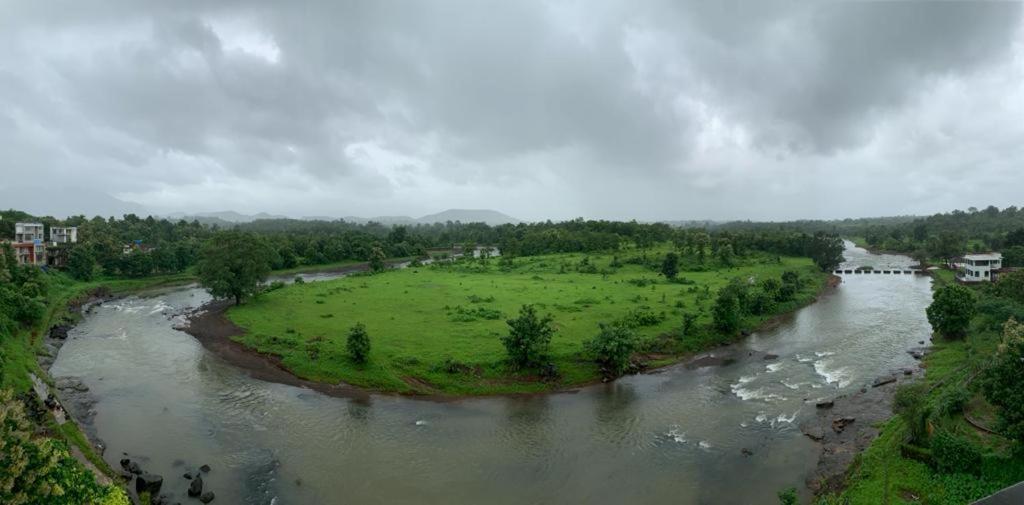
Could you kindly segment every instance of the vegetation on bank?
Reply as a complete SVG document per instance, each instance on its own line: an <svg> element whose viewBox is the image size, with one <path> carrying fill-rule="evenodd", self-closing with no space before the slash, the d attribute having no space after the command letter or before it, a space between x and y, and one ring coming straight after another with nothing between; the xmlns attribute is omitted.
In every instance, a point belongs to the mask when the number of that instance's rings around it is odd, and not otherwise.
<svg viewBox="0 0 1024 505"><path fill-rule="evenodd" d="M1005 278L998 284L971 287L967 298L962 294L963 287L955 285L951 270L938 271L936 285L938 306L928 313L947 312L955 317L939 317L943 324L953 321L947 332L937 331L932 350L924 359L925 379L898 391L894 407L899 414L886 422L879 436L850 469L846 491L837 496L824 496L819 501L824 504L924 503L957 505L971 502L1024 479L1024 393L1020 386L1024 376L1024 328L1016 321L1024 321L1024 273L1019 272ZM961 331L959 317L969 313L967 331Z"/></svg>
<svg viewBox="0 0 1024 505"><path fill-rule="evenodd" d="M675 250L667 244L645 249L633 248L603 253L471 259L275 289L227 312L231 320L249 330L237 340L256 350L281 356L283 365L301 377L330 383L341 381L379 390L427 393L468 394L536 392L590 382L626 369L621 349L631 350L630 357L654 366L671 362L683 355L731 340L741 328L750 329L772 316L812 301L827 277L811 260L754 252L728 258L730 267L710 258L702 264L697 254L683 255L674 279L663 276L666 254ZM347 347L350 329L361 323L372 344L365 365L352 357ZM715 311L724 292L727 315L737 320L722 331L716 325ZM537 341L509 338L519 334L542 334ZM613 325L629 331L612 331Z"/></svg>

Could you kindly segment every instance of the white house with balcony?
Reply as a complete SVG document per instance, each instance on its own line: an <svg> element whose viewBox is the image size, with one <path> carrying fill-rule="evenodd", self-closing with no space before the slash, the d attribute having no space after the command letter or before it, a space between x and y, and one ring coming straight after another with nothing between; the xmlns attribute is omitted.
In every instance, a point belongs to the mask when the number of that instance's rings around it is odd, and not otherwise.
<svg viewBox="0 0 1024 505"><path fill-rule="evenodd" d="M36 240L45 240L44 231L44 225L41 223L15 223L15 237L14 241L18 243L30 243Z"/></svg>
<svg viewBox="0 0 1024 505"><path fill-rule="evenodd" d="M77 243L77 227L50 227L50 241L56 244L60 244Z"/></svg>
<svg viewBox="0 0 1024 505"><path fill-rule="evenodd" d="M993 280L993 272L1002 268L1002 255L999 253L987 253L983 254L971 254L965 255L960 275L957 277L964 282L989 282Z"/></svg>

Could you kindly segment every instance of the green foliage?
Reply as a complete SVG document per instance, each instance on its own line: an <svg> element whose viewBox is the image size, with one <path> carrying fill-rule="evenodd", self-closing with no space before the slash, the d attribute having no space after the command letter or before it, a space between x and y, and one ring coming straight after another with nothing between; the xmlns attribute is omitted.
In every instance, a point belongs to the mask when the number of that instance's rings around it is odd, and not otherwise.
<svg viewBox="0 0 1024 505"><path fill-rule="evenodd" d="M198 267L198 274L201 284L215 297L229 297L235 300L236 305L240 304L243 298L257 294L262 283L270 271L272 252L263 240L251 234L233 231L219 233L205 243L201 252Z"/></svg>
<svg viewBox="0 0 1024 505"><path fill-rule="evenodd" d="M1011 318L1005 326L1001 343L996 354L982 376L982 389L987 400L992 404L999 407L998 416L1000 430L1008 437L1020 443L1024 443L1024 374L1024 325Z"/></svg>
<svg viewBox="0 0 1024 505"><path fill-rule="evenodd" d="M929 322L938 333L947 337L958 337L964 335L976 310L976 297L970 289L959 285L953 284L939 288L934 294L933 301L926 311Z"/></svg>
<svg viewBox="0 0 1024 505"><path fill-rule="evenodd" d="M893 407L894 412L902 418L907 427L910 440L915 443L923 443L927 438L927 424L929 413L927 402L927 385L922 382L899 386L895 395Z"/></svg>
<svg viewBox="0 0 1024 505"><path fill-rule="evenodd" d="M621 375L628 366L632 355L637 349L639 345L639 339L632 329L620 324L607 325L602 323L598 335L593 339L585 343L585 349L594 356L595 360L600 364L613 376Z"/></svg>
<svg viewBox="0 0 1024 505"><path fill-rule="evenodd" d="M798 497L797 492L795 488L792 487L779 492L777 495L780 505L798 505Z"/></svg>
<svg viewBox="0 0 1024 505"><path fill-rule="evenodd" d="M1010 299L1020 304L1024 304L1024 270L1019 270L1008 274L999 276L998 281L995 285L996 291L1002 296Z"/></svg>
<svg viewBox="0 0 1024 505"><path fill-rule="evenodd" d="M33 427L26 416L22 402L14 398L11 390L0 390L0 503L15 505L40 505L58 503L78 504L97 503L127 505L127 497L118 489L97 484L92 473L72 458L62 442L34 436Z"/></svg>
<svg viewBox="0 0 1024 505"><path fill-rule="evenodd" d="M697 321L698 319L698 315L693 313L686 313L683 315L682 334L684 336L689 336L693 334L696 328Z"/></svg>
<svg viewBox="0 0 1024 505"><path fill-rule="evenodd" d="M665 313L656 313L643 307L639 308L631 309L617 321L617 324L629 328L638 328L657 325L665 319Z"/></svg>
<svg viewBox="0 0 1024 505"><path fill-rule="evenodd" d="M960 384L954 384L944 389L937 399L934 410L934 415L942 417L946 417L961 413L970 399L970 393Z"/></svg>
<svg viewBox="0 0 1024 505"><path fill-rule="evenodd" d="M385 270L386 266L385 259L386 261L386 255L383 249L379 246L374 246L371 251L369 258L370 267L373 272L381 272Z"/></svg>
<svg viewBox="0 0 1024 505"><path fill-rule="evenodd" d="M740 303L738 296L733 290L723 288L719 293L712 308L713 322L714 326L721 332L730 334L735 332L739 329L742 317Z"/></svg>
<svg viewBox="0 0 1024 505"><path fill-rule="evenodd" d="M370 338L365 326L361 323L357 323L350 330L348 334L346 347L350 358L356 363L363 364L367 362L369 358L370 349L371 345Z"/></svg>
<svg viewBox="0 0 1024 505"><path fill-rule="evenodd" d="M501 341L506 350L509 361L514 368L528 368L542 365L547 358L550 343L554 330L552 325L553 319L550 314L538 318L534 305L522 305L518 318L508 319L509 333L501 337Z"/></svg>
<svg viewBox="0 0 1024 505"><path fill-rule="evenodd" d="M678 274L679 262L679 257L677 253L673 252L670 252L666 254L661 267L661 273L669 280L675 279Z"/></svg>
<svg viewBox="0 0 1024 505"><path fill-rule="evenodd" d="M74 278L81 281L89 281L93 278L96 265L96 259L90 247L73 247L70 252L67 267L68 273Z"/></svg>
<svg viewBox="0 0 1024 505"><path fill-rule="evenodd" d="M977 448L970 442L961 437L944 430L940 430L932 436L930 444L933 460L940 471L948 473L958 473L977 474L980 470L982 457Z"/></svg>
<svg viewBox="0 0 1024 505"><path fill-rule="evenodd" d="M818 267L823 271L832 271L844 260L843 255L844 247L842 239L838 235L827 234L823 232L818 232L814 236L809 247L809 255Z"/></svg>

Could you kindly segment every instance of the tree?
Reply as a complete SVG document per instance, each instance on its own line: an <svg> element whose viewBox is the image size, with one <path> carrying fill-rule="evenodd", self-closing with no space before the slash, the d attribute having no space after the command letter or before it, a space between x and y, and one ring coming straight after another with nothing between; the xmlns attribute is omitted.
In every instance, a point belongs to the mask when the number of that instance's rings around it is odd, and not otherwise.
<svg viewBox="0 0 1024 505"><path fill-rule="evenodd" d="M554 330L552 324L553 320L550 314L538 317L533 305L523 305L517 318L506 320L509 327L509 333L501 338L511 363L516 368L527 368L541 365L547 357L548 349Z"/></svg>
<svg viewBox="0 0 1024 505"><path fill-rule="evenodd" d="M605 367L608 373L615 376L621 375L627 368L631 357L638 347L639 341L635 333L629 328L624 325L618 324L607 325L602 323L600 327L600 332L596 337L585 344L586 350L594 355L596 361Z"/></svg>
<svg viewBox="0 0 1024 505"><path fill-rule="evenodd" d="M719 292L712 310L712 314L715 327L723 333L735 333L739 328L741 320L741 310L739 300L735 293L731 290L723 288Z"/></svg>
<svg viewBox="0 0 1024 505"><path fill-rule="evenodd" d="M1000 276L996 285L996 290L1001 296L1015 300L1016 302L1024 304L1024 270L1020 270L1009 274Z"/></svg>
<svg viewBox="0 0 1024 505"><path fill-rule="evenodd" d="M1004 326L1002 341L994 358L982 376L982 389L987 400L998 407L998 422L1000 430L1010 438L1024 444L1024 390L1021 386L1021 379L1024 375L1024 325L1011 318Z"/></svg>
<svg viewBox="0 0 1024 505"><path fill-rule="evenodd" d="M843 241L838 236L819 232L815 234L811 242L809 254L817 266L824 271L831 271L837 268L844 260L843 254L844 248Z"/></svg>
<svg viewBox="0 0 1024 505"><path fill-rule="evenodd" d="M352 360L359 364L363 364L367 362L369 358L369 354L371 345L369 336L365 327L362 323L358 323L350 329L347 339L347 351Z"/></svg>
<svg viewBox="0 0 1024 505"><path fill-rule="evenodd" d="M74 278L81 281L90 281L93 277L96 260L91 248L83 246L77 246L70 250L67 267L68 273Z"/></svg>
<svg viewBox="0 0 1024 505"><path fill-rule="evenodd" d="M936 291L932 303L926 310L928 319L934 330L945 337L956 337L964 335L976 310L976 297L970 289L959 285L947 285Z"/></svg>
<svg viewBox="0 0 1024 505"><path fill-rule="evenodd" d="M692 335L695 328L698 317L697 314L691 313L686 313L683 315L682 334L686 336Z"/></svg>
<svg viewBox="0 0 1024 505"><path fill-rule="evenodd" d="M245 297L257 294L260 286L270 271L272 251L261 239L251 234L237 231L219 232L204 244L197 267L200 283L215 297L221 298L226 297L233 298L237 306Z"/></svg>
<svg viewBox="0 0 1024 505"><path fill-rule="evenodd" d="M376 273L385 270L386 266L385 259L386 261L386 256L383 250L380 246L374 246L371 250L369 260L371 270Z"/></svg>
<svg viewBox="0 0 1024 505"><path fill-rule="evenodd" d="M928 403L928 385L923 383L910 383L912 384L901 385L897 390L894 398L893 411L901 417L907 427L912 442L917 443L923 442L927 436L927 420L929 416Z"/></svg>
<svg viewBox="0 0 1024 505"><path fill-rule="evenodd" d="M673 252L670 252L666 254L661 267L661 272L667 279L671 280L675 279L678 273L678 267L679 257L677 253Z"/></svg>

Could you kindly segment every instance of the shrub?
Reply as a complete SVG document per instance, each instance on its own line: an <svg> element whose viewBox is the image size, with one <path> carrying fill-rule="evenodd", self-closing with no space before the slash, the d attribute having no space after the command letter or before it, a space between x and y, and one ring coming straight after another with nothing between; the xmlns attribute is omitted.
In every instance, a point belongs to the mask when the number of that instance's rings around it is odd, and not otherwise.
<svg viewBox="0 0 1024 505"><path fill-rule="evenodd" d="M970 399L970 395L966 389L961 385L957 384L949 388L938 397L935 409L935 413L940 416L948 416L962 412L965 406Z"/></svg>
<svg viewBox="0 0 1024 505"><path fill-rule="evenodd" d="M553 320L550 314L538 317L533 305L523 305L517 318L506 320L509 327L509 333L501 337L501 341L505 348L511 365L516 368L526 368L541 365L547 358L550 341L554 331L552 324Z"/></svg>
<svg viewBox="0 0 1024 505"><path fill-rule="evenodd" d="M628 328L636 328L656 325L662 322L666 318L664 313L659 314L649 310L641 309L632 309L625 314L617 323Z"/></svg>
<svg viewBox="0 0 1024 505"><path fill-rule="evenodd" d="M358 323L350 329L347 339L347 351L351 359L356 363L363 364L368 361L371 345L369 336L365 327L362 323Z"/></svg>
<svg viewBox="0 0 1024 505"><path fill-rule="evenodd" d="M937 432L931 439L931 450L934 462L939 470L948 473L960 473L977 474L980 469L982 457L980 451L972 444L963 438L943 430Z"/></svg>
<svg viewBox="0 0 1024 505"><path fill-rule="evenodd" d="M775 295L760 290L753 293L749 298L749 307L752 314L759 315L763 315L768 314L774 311L777 305Z"/></svg>
<svg viewBox="0 0 1024 505"><path fill-rule="evenodd" d="M778 491L777 495L780 505L798 505L798 497L797 492L795 488L792 487L779 492Z"/></svg>
<svg viewBox="0 0 1024 505"><path fill-rule="evenodd" d="M982 389L987 400L998 407L999 428L1006 436L1019 442L1024 442L1024 387L1021 387L1021 379L1024 375L1024 324L1018 323L1014 318L1005 323L1002 341L996 354L982 376Z"/></svg>
<svg viewBox="0 0 1024 505"><path fill-rule="evenodd" d="M927 393L927 387L923 382L899 386L895 395L893 407L894 412L901 416L907 426L911 441L919 443L925 440L927 436L927 425L928 411L926 403Z"/></svg>
<svg viewBox="0 0 1024 505"><path fill-rule="evenodd" d="M631 357L638 347L639 340L630 328L620 324L606 325L602 323L598 335L593 339L585 343L585 349L592 354L597 362L605 367L608 374L615 376L621 375L627 368Z"/></svg>
<svg viewBox="0 0 1024 505"><path fill-rule="evenodd" d="M724 333L734 333L739 329L741 316L739 301L735 294L723 288L719 293L712 310L714 325L718 330Z"/></svg>

